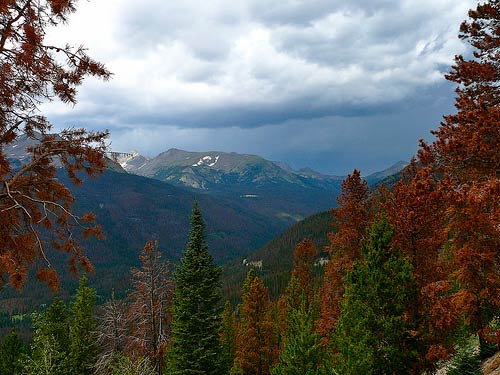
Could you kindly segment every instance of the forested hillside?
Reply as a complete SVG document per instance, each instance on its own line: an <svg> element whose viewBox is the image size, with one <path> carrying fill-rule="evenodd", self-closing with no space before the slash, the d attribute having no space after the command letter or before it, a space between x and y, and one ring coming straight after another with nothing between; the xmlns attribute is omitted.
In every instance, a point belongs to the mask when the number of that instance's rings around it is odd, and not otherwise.
<svg viewBox="0 0 500 375"><path fill-rule="evenodd" d="M133 175L108 170L96 180L86 180L82 186L71 188L77 200L73 211L78 215L89 211L95 214L96 220L102 227L104 239L86 241L85 249L95 268L88 282L99 291L101 302L108 297L113 288L120 297L130 285L130 268L138 265L138 254L145 242L151 239L157 240L162 246L166 258L173 262L178 262L186 243L189 226L189 215L193 201L197 199L208 220L207 239L216 260L220 264L248 253L261 246L282 230L285 226L280 221L246 210L234 202L228 202L205 195L192 193L161 182ZM46 287L32 280L22 294L11 288L4 288L1 297L3 309L11 313L32 311L53 298ZM65 257L55 253L53 261L54 268L61 272L61 281L63 288L61 297L67 298L68 292L76 286L76 280L64 271L67 266ZM65 183L70 182L60 173L57 177Z"/></svg>
<svg viewBox="0 0 500 375"><path fill-rule="evenodd" d="M320 251L328 242L327 234L332 231L332 216L330 212L322 212L311 216L290 227L259 249L243 259L239 258L224 265L222 278L223 282L223 296L233 301L238 300L241 294L240 288L247 272L253 267L269 289L271 296L275 298L284 291L289 281L289 274L293 267L293 253L296 245L305 239L311 240ZM318 254L316 261L327 257L326 252L322 251L322 255ZM323 266L319 264L317 272L321 273Z"/></svg>
<svg viewBox="0 0 500 375"><path fill-rule="evenodd" d="M293 265L293 253L296 245L305 240L311 240L319 251L315 259L315 276L321 278L328 256L327 247L329 234L335 229L333 225L334 217L330 211L324 211L310 216L291 226L260 248L244 257L229 262L224 265L222 278L223 282L223 296L235 302L240 296L239 287L243 281L249 268L254 267L257 273L269 289L271 296L275 298L284 292L288 284ZM401 180L404 170L378 180L381 175L376 178L366 178L367 184L369 180L376 181L374 185L370 187L370 194L379 195L382 188L391 190Z"/></svg>

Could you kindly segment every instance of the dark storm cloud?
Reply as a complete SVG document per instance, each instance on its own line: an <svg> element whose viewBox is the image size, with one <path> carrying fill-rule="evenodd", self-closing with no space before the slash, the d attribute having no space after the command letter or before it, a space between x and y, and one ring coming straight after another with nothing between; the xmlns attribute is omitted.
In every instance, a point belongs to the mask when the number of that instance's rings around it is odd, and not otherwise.
<svg viewBox="0 0 500 375"><path fill-rule="evenodd" d="M128 0L111 0L117 4L115 25L111 31L115 43L102 58L116 74L108 87L92 85L83 89L81 100L95 104L76 111L75 116L109 115L115 117L114 122L145 122L192 127L255 126L286 121L294 118L307 119L335 115L369 114L385 111L440 81L454 55L464 50L457 39L458 16L471 0L453 1L407 0L337 1L325 0L272 2L260 0L233 2L218 0L208 4L193 0L177 1L149 0L140 3ZM106 94L106 100L98 100Z"/></svg>
<svg viewBox="0 0 500 375"><path fill-rule="evenodd" d="M55 35L55 40L77 44L83 40L93 56L104 62L115 74L108 85L90 79L81 89L78 105L72 110L53 102L45 107L52 119L59 124L78 124L112 129L116 147L142 148L152 154L167 146L209 148L220 147L230 151L245 151L245 142L240 142L239 137L252 141L255 152L288 160L313 160L316 165L327 165L333 157L347 167L353 161L366 160L368 149L375 155L379 150L368 145L355 154L347 147L356 147L355 137L385 134L425 136L430 126L419 125L418 117L437 125L439 108L433 107L431 120L425 110L442 96L442 91L451 88L444 82L443 73L448 71L454 55L465 51L457 36L459 24L475 0L367 0L337 1L333 0L281 1L255 0L201 2L197 0L174 1L166 0L109 0L102 6L95 0L83 4L68 28ZM415 148L405 141L401 152L385 147L390 159L413 153ZM335 139L345 139L338 146L310 147L312 136L336 145ZM412 131L397 131L406 113L412 113ZM281 145L268 141L268 136L287 141ZM140 135L150 139L134 147ZM95 27L88 30L88 20L91 16ZM97 6L105 7L99 12L94 11Z"/></svg>

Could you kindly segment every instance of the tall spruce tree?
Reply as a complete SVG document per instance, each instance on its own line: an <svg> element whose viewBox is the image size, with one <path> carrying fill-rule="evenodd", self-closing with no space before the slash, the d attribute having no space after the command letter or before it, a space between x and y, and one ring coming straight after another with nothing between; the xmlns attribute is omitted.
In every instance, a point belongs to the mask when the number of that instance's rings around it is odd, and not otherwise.
<svg viewBox="0 0 500 375"><path fill-rule="evenodd" d="M221 271L219 267L215 265L212 257L209 253L204 236L204 224L200 210L195 202L191 218L191 230L188 245L180 264L173 275L176 286L173 303L172 338L172 346L169 354L170 374L207 374L219 375L219 357L221 350L218 337L220 322L220 297L218 290Z"/></svg>
<svg viewBox="0 0 500 375"><path fill-rule="evenodd" d="M96 294L94 289L87 286L87 277L82 277L79 282L79 286L73 301L70 304L69 334L70 340L67 374L81 375L92 374L94 365L96 361L98 352L97 338L95 330L96 326L96 321L93 314L96 300Z"/></svg>
<svg viewBox="0 0 500 375"><path fill-rule="evenodd" d="M353 267L346 277L344 300L341 304L341 311L335 341L342 358L343 373L348 375L371 374L375 375L404 374L410 373L412 365L416 358L416 354L412 347L409 324L405 320L404 316L413 293L414 283L411 264L390 244L395 232L383 215L368 231L368 242L364 244L361 259L354 263Z"/></svg>

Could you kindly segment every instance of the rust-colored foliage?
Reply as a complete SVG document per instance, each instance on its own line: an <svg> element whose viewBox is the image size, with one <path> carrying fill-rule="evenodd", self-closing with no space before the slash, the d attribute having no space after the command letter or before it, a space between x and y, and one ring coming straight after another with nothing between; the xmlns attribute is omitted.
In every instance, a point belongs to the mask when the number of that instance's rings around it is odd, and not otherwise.
<svg viewBox="0 0 500 375"><path fill-rule="evenodd" d="M452 307L450 295L448 295L451 285L448 281L450 266L448 259L442 254L448 239L445 227L445 213L447 205L450 180L445 178L438 179L430 167L420 167L413 159L399 183L394 186L392 192L386 191L381 206L395 230L393 245L401 250L413 267L413 275L416 285L407 318L413 327L411 334L417 343L417 352L420 357L419 366L428 367L438 359L437 354L446 356L448 352L446 334L450 332L457 322L457 313ZM436 351L437 344L442 350ZM430 363L427 358L433 359Z"/></svg>
<svg viewBox="0 0 500 375"><path fill-rule="evenodd" d="M318 327L321 334L326 337L335 325L340 314L339 303L343 295L343 284L345 275L352 267L353 262L359 258L361 250L361 244L365 236L366 229L370 222L370 215L368 207L368 189L366 181L362 179L359 171L355 170L342 182L342 191L338 200L338 207L332 210L334 231L329 234L329 244L327 248L330 254L330 260L326 265L322 296L322 308L320 322Z"/></svg>
<svg viewBox="0 0 500 375"><path fill-rule="evenodd" d="M68 254L71 272L76 273L79 265L87 272L93 268L75 240L71 230L75 227L83 227L83 236L101 236L99 227L92 226L93 217L89 215L79 218L72 213L71 206L74 199L71 193L56 177L56 164L63 166L73 183L81 183L78 171L93 176L105 169L105 139L108 132L88 132L83 129L71 129L63 131L59 136L50 135L51 124L38 109L40 103L56 99L72 104L76 103L76 87L81 84L85 76L94 76L106 79L111 75L103 65L91 59L82 47L77 48L52 46L44 43L46 29L67 21L67 17L75 10L75 0L1 0L0 5L0 234L0 274L2 283L7 275L11 285L21 289L27 277L29 266L38 263L38 278L56 290L58 286L57 274L51 264L48 251L51 247ZM16 169L10 164L4 148L16 141L23 133L38 143L27 150L30 155L26 164Z"/></svg>
<svg viewBox="0 0 500 375"><path fill-rule="evenodd" d="M311 299L313 291L312 284L311 286L312 278L311 272L315 259L319 252L312 241L305 239L295 247L293 259L293 269L291 273L292 279L295 278L300 286L300 292L305 294L308 301ZM295 307L300 307L300 303L299 305Z"/></svg>
<svg viewBox="0 0 500 375"><path fill-rule="evenodd" d="M420 160L441 176L450 180L450 191L446 213L447 231L451 242L450 249L453 265L452 276L458 287L458 291L452 295L455 307L461 311L473 331L481 333L491 316L492 312L500 306L500 206L500 92L498 86L500 67L498 63L500 52L500 1L492 0L479 5L468 13L470 18L461 25L460 38L470 43L474 48L473 59L467 60L462 56L457 56L448 79L458 84L456 102L457 113L446 117L438 130L432 133L438 138L430 145L423 143L418 155Z"/></svg>
<svg viewBox="0 0 500 375"><path fill-rule="evenodd" d="M314 312L317 313L319 305L317 288L313 285L312 278L312 270L315 259L319 252L313 242L307 239L305 239L296 245L293 257L293 268L291 272L291 277L284 295L280 296L275 305L275 315L274 319L276 328L277 348L283 343L282 339L286 336L289 324L289 314L291 310L300 308L305 302L305 307L309 308L310 305L314 305Z"/></svg>
<svg viewBox="0 0 500 375"><path fill-rule="evenodd" d="M275 343L274 326L272 318L272 304L269 299L267 287L263 283L258 277L254 277L247 291L243 296L243 303L240 314L240 321L236 338L236 356L231 373L237 374L254 375L263 375L270 374L270 367L273 363L275 359L273 356Z"/></svg>

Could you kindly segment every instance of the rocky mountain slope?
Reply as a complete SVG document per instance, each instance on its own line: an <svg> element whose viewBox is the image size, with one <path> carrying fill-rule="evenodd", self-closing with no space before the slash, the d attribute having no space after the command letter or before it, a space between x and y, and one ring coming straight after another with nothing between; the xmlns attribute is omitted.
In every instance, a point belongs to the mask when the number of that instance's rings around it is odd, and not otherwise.
<svg viewBox="0 0 500 375"><path fill-rule="evenodd" d="M171 149L150 160L145 160L139 154L122 165L129 172L166 181L175 184L203 190L229 190L236 185L257 188L272 184L288 183L303 186L316 186L327 187L332 184L337 185L342 177L322 175L318 173L312 174L307 171L294 171L282 163L275 163L255 155L210 151L212 152L190 152L177 149Z"/></svg>

